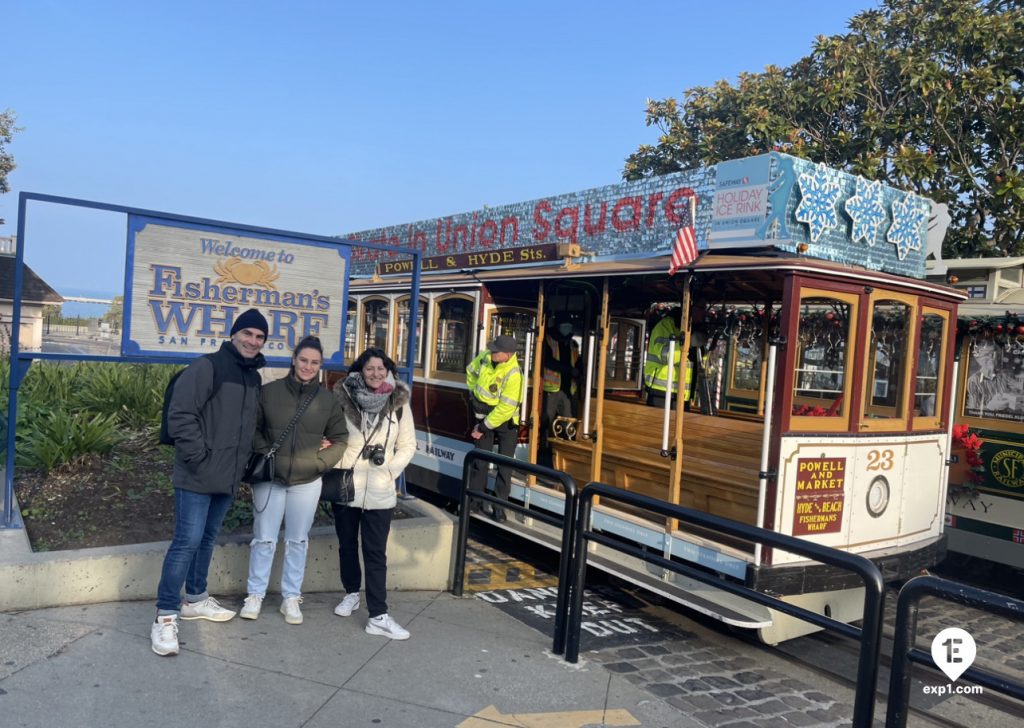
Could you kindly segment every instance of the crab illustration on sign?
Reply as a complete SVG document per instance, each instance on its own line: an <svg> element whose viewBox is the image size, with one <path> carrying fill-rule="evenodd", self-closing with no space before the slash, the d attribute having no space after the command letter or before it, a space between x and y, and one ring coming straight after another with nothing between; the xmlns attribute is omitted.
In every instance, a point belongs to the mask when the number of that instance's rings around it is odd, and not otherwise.
<svg viewBox="0 0 1024 728"><path fill-rule="evenodd" d="M277 264L269 265L263 261L248 262L236 257L225 260L218 260L214 266L214 270L220 276L216 283L227 283L234 282L247 286L259 286L269 289L277 289L273 282L279 278Z"/></svg>

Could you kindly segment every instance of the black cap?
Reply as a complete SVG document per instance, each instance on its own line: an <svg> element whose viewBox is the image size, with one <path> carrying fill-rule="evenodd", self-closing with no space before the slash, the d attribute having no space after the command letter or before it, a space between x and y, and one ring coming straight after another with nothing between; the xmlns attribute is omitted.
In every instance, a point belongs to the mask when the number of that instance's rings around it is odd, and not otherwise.
<svg viewBox="0 0 1024 728"><path fill-rule="evenodd" d="M516 353L518 349L517 341L511 336L503 335L495 338L487 347L490 352L495 353Z"/></svg>
<svg viewBox="0 0 1024 728"><path fill-rule="evenodd" d="M268 322L261 312L254 308L250 308L239 316L235 321L230 331L230 335L232 336L242 329L249 328L257 329L263 332L264 336L268 336Z"/></svg>

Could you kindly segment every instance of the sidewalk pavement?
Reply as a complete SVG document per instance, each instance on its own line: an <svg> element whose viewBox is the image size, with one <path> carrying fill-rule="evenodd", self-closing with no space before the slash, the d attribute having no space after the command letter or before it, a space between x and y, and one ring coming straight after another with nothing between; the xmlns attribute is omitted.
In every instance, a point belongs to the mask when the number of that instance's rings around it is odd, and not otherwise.
<svg viewBox="0 0 1024 728"><path fill-rule="evenodd" d="M97 726L123 728L142 726L295 727L361 726L573 728L588 725L703 726L596 662L571 665L550 653L551 638L482 600L439 592L389 592L390 613L413 634L409 641L397 642L365 634L366 603L348 619L332 614L339 593L318 593L305 596L303 625L288 625L278 612L279 596L270 595L257 622L236 618L229 622L183 621L180 630L181 654L162 658L151 651L148 634L156 610L151 602L117 602L0 614L0 716L7 727ZM238 610L237 600L224 600L225 605Z"/></svg>

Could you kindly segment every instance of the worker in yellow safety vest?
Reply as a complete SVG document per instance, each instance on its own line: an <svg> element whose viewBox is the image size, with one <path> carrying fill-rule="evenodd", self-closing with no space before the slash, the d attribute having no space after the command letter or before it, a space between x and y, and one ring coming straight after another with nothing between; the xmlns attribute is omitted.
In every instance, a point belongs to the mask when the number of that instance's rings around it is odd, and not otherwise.
<svg viewBox="0 0 1024 728"><path fill-rule="evenodd" d="M678 369L683 343L680 329L681 309L676 307L656 324L650 334L644 369L644 382L647 389L647 403L652 406L664 407L668 377L669 364L668 359L669 343L674 337L676 341L675 352L672 364L672 405L673 409L678 391ZM694 361L702 362L703 348L708 344L704 328L706 310L704 304L698 302L691 307L690 318L691 329L689 354L684 376L683 401L690 401L693 384Z"/></svg>
<svg viewBox="0 0 1024 728"><path fill-rule="evenodd" d="M672 404L673 408L679 390L678 383L678 368L681 356L682 342L680 329L681 311L680 307L675 307L654 326L650 333L644 369L644 383L647 390L647 405L664 408L670 366L672 370ZM674 338L676 342L673 361L668 362L670 343ZM686 391L688 391L690 371L688 366L687 373Z"/></svg>
<svg viewBox="0 0 1024 728"><path fill-rule="evenodd" d="M557 417L574 417L574 406L580 374L579 361L580 356L579 347L573 336L573 323L568 319L561 316L551 318L546 336L542 359L544 400L544 429L546 434L551 435L551 426Z"/></svg>
<svg viewBox="0 0 1024 728"><path fill-rule="evenodd" d="M513 456L518 439L521 401L524 395L524 378L516 356L518 346L514 337L502 335L496 338L466 367L466 379L474 414L477 421L470 435L475 442L475 447L491 451L496 441L500 455ZM484 492L489 466L480 460L473 465L468 486L470 491ZM499 467L494 492L499 499L508 500L511 488L511 468ZM487 510L495 521L502 522L508 518L503 508L495 507ZM470 512L482 510L478 501L471 501Z"/></svg>

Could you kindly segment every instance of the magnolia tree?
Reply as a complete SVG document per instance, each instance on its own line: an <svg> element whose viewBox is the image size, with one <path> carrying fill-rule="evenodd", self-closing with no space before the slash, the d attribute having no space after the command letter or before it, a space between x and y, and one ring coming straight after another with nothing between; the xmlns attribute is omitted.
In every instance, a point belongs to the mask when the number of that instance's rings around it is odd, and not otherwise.
<svg viewBox="0 0 1024 728"><path fill-rule="evenodd" d="M1017 0L885 0L879 9L865 11L850 20L848 34L818 38L811 53L788 68L770 66L760 73L743 73L735 84L726 81L685 91L681 102L673 98L648 102L646 122L662 131L657 146L643 145L627 158L624 177L631 180L774 150L824 163L918 193L949 205L952 222L946 238L945 257L1024 255L1024 88L1024 6Z"/></svg>
<svg viewBox="0 0 1024 728"><path fill-rule="evenodd" d="M7 193L10 189L7 179L8 174L15 168L13 156L8 152L7 147L12 141L14 133L20 130L15 126L16 116L10 109L0 113L0 194ZM3 224L4 220L0 218L0 224Z"/></svg>

